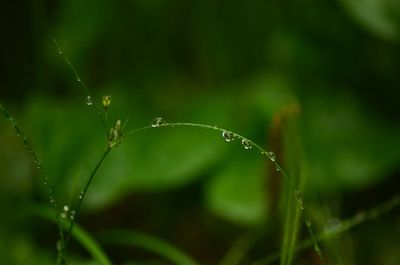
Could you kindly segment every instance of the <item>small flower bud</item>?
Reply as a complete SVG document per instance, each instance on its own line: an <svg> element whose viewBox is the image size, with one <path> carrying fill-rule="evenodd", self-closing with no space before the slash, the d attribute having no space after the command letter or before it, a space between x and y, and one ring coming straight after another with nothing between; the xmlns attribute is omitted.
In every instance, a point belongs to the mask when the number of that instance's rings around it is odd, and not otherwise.
<svg viewBox="0 0 400 265"><path fill-rule="evenodd" d="M108 95L102 97L102 102L103 108L107 111L111 104L111 101L112 97Z"/></svg>

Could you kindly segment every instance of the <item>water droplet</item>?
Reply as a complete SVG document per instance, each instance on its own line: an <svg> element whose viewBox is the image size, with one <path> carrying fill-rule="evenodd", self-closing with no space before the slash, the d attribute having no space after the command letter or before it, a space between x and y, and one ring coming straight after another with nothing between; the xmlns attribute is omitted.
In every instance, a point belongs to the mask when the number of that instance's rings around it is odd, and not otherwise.
<svg viewBox="0 0 400 265"><path fill-rule="evenodd" d="M50 197L50 203L53 204L56 202L54 198L52 197Z"/></svg>
<svg viewBox="0 0 400 265"><path fill-rule="evenodd" d="M56 244L56 247L58 251L62 251L63 247L63 244L61 240L58 240Z"/></svg>
<svg viewBox="0 0 400 265"><path fill-rule="evenodd" d="M79 196L79 200L82 200L84 195L83 191L82 191Z"/></svg>
<svg viewBox="0 0 400 265"><path fill-rule="evenodd" d="M92 106L93 104L91 97L92 96L87 96L86 101L87 106Z"/></svg>
<svg viewBox="0 0 400 265"><path fill-rule="evenodd" d="M60 215L62 216L60 217L64 219L67 218L69 209L69 206L68 205L64 205L63 208L63 209Z"/></svg>
<svg viewBox="0 0 400 265"><path fill-rule="evenodd" d="M61 50L58 50L58 54L62 55L63 54L65 53Z"/></svg>
<svg viewBox="0 0 400 265"><path fill-rule="evenodd" d="M273 152L268 152L267 154L271 161L274 162L276 161L276 154Z"/></svg>
<svg viewBox="0 0 400 265"><path fill-rule="evenodd" d="M248 140L243 138L241 144L242 142L243 147L247 150L251 149L252 147L252 142Z"/></svg>
<svg viewBox="0 0 400 265"><path fill-rule="evenodd" d="M306 222L306 226L309 227L311 227L311 223L312 225L311 220L308 219L304 222Z"/></svg>
<svg viewBox="0 0 400 265"><path fill-rule="evenodd" d="M231 132L227 131L223 131L222 133L222 137L226 140L224 141L230 142L234 140L235 139L235 135Z"/></svg>
<svg viewBox="0 0 400 265"><path fill-rule="evenodd" d="M278 173L280 170L281 169L277 166L275 166L275 169Z"/></svg>
<svg viewBox="0 0 400 265"><path fill-rule="evenodd" d="M165 120L161 117L158 117L154 118L151 125L153 128L158 127L165 125Z"/></svg>
<svg viewBox="0 0 400 265"><path fill-rule="evenodd" d="M69 220L74 220L75 218L75 214L77 213L73 210L72 210L69 217L71 219Z"/></svg>

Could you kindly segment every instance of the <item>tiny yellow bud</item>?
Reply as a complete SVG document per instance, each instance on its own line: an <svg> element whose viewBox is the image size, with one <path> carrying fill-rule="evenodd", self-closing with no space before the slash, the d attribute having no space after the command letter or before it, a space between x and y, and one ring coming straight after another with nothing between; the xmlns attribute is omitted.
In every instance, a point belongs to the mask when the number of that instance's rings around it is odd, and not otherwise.
<svg viewBox="0 0 400 265"><path fill-rule="evenodd" d="M112 97L108 95L107 96L103 96L102 99L102 104L104 109L107 110L110 106Z"/></svg>

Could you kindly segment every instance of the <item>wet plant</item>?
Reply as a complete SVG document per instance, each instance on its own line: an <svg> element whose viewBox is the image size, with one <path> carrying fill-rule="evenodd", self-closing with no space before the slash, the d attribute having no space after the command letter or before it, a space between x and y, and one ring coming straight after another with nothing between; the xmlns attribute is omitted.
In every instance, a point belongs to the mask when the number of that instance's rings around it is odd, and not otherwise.
<svg viewBox="0 0 400 265"><path fill-rule="evenodd" d="M110 152L123 143L125 137L133 137L137 134L149 130L166 128L189 127L214 131L221 135L223 140L232 144L241 144L244 150L257 152L270 162L283 179L288 191L288 199L294 206L288 209L289 213L295 211L293 222L295 223L300 215L310 238L296 245L297 229L291 229L292 224L289 219L286 224L288 231L285 235L282 251L279 255L273 254L252 264L267 264L277 259L281 255L281 264L292 264L294 253L306 247L312 246L319 259L320 264L326 264L319 242L328 239L330 235L343 232L361 223L374 218L391 210L399 205L399 200L397 196L389 202L369 211L364 212L364 215L358 215L349 220L341 222L340 228L326 232L315 233L309 213L308 213L301 186L290 178L278 162L279 158L273 151L266 150L255 142L235 132L221 127L202 124L182 122L167 122L163 117L157 117L152 120L149 125L125 132L126 122L122 123L120 118L111 122L108 115L112 108L112 99L110 95L103 96L100 101L94 100L86 85L58 43L54 40L58 52L69 66L74 74L76 80L81 86L85 94L84 102L98 117L104 129L105 135L105 144L104 151L100 156L95 166L87 179L75 205L63 205L55 200L55 191L48 178L42 166L38 156L33 150L32 146L20 127L15 120L0 103L0 111L22 141L27 151L31 154L34 166L39 170L43 182L47 189L49 199L58 228L59 238L57 245L57 264L62 265L69 264L68 253L70 240L75 231L81 231L77 226L82 204L98 171ZM145 246L151 248L151 244L159 244L161 249L169 247L142 235L136 235L144 242L152 242ZM178 262L196 264L175 251ZM238 245L248 244L249 240L246 236ZM224 261L225 263L233 264L241 262L233 259L234 261ZM114 242L119 240L113 238ZM246 254L242 252L241 257ZM231 257L224 260L231 260ZM133 244L138 244L136 240ZM110 122L114 125L109 126Z"/></svg>

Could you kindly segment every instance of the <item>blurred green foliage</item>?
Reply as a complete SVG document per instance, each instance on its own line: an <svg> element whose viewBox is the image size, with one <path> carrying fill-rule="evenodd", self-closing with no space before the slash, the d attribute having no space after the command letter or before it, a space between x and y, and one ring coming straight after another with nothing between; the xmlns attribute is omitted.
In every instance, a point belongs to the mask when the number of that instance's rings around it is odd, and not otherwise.
<svg viewBox="0 0 400 265"><path fill-rule="evenodd" d="M85 95L68 67L57 54L50 38L56 37L99 103L105 93L113 98L110 110L110 123L130 117L125 131L150 124L154 117L162 115L167 121L184 121L217 125L240 133L280 155L294 152L295 147L288 146L283 150L273 150L278 139L272 137L274 120L289 106L296 105L299 109L299 138L302 157L297 157L307 173L306 199L328 201L331 197L340 204L343 197L367 193L377 201L366 202L362 197L356 200L359 209L371 206L395 191L393 181L399 173L400 152L399 97L399 62L400 4L394 0L320 1L259 1L237 2L227 1L139 0L125 1L37 1L21 4L6 3L2 9L1 23L5 30L1 47L0 98L15 116L35 147L51 180L55 186L59 200L67 204L75 200L92 169L107 145L99 119L85 106ZM226 143L218 133L192 128L153 129L127 138L105 162L91 186L84 207L88 214L87 225L112 209L123 208L132 223L153 231L159 231L179 244L184 244L205 262L215 262L228 247L232 236L274 221L274 195L266 187L273 175L269 164L253 151L244 150L238 142ZM0 122L0 190L2 198L1 212L13 213L14 204L26 206L31 200L45 202L47 194L22 145L5 122ZM39 247L50 243L45 240L36 245L34 229L24 222L5 221L0 232L0 256L5 253L4 238L9 239L8 264L27 264L28 257L36 257L30 264L51 264L51 250ZM208 225L207 235L175 236L190 228L165 232L170 223L193 222L199 215L205 215L219 225ZM145 225L151 219L144 210L136 219L136 201L153 202L146 194L163 194L166 205L175 205L176 209L157 208L152 228ZM225 238L213 253L205 254L192 242L199 238L209 241L213 230L223 231L215 236ZM340 207L328 204L336 215L354 210L343 201ZM375 256L361 264L377 264L387 252L375 250ZM396 243L383 240L390 253ZM284 166L290 164L282 156L277 158ZM363 255L361 250L355 250L355 255L357 261ZM226 232L222 227L227 224L231 227ZM29 231L28 236L23 235L24 228ZM379 227L371 233L380 233Z"/></svg>

